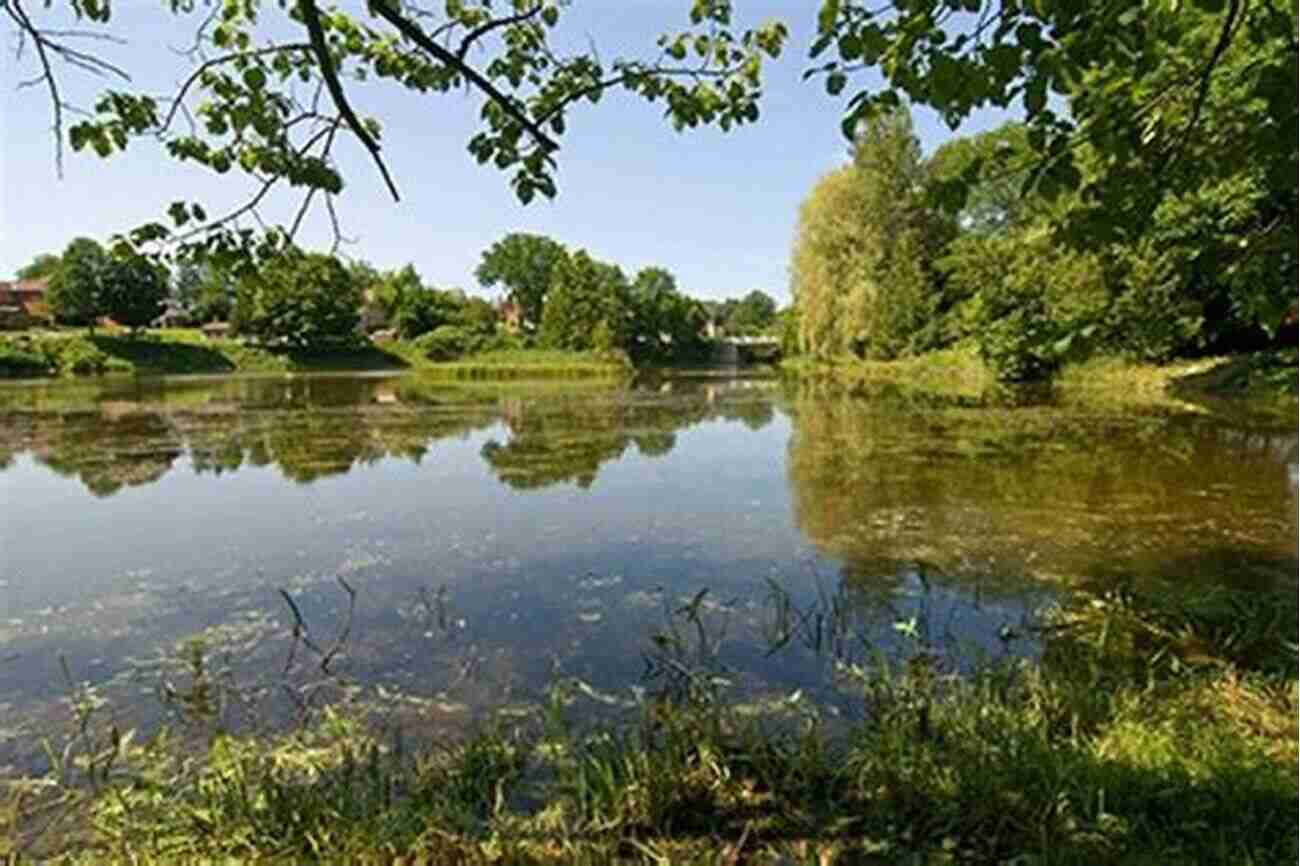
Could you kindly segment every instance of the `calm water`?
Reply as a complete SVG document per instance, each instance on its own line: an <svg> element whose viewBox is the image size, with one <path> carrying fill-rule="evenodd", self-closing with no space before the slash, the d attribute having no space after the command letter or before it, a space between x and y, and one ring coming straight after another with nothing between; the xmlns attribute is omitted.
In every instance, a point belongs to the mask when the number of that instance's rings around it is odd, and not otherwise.
<svg viewBox="0 0 1300 866"><path fill-rule="evenodd" d="M1064 587L1134 581L1182 586L1295 584L1297 569L1296 428L1223 413L1079 409L1062 407L958 408L814 392L770 380L670 379L643 385L452 385L388 375L194 379L4 386L0 397L0 765L31 760L33 738L62 716L62 655L74 680L94 683L125 714L157 719L159 690L184 690L173 647L203 629L233 692L270 700L287 685L304 693L320 655L290 640L293 618L280 590L294 598L318 650L329 653L348 618L349 596L339 577L357 592L350 630L330 662L365 694L403 695L414 713L451 721L535 703L547 684L571 677L594 710L634 700L684 667L707 665L739 699L773 701L796 691L847 714L854 703L833 677L832 662L930 646L953 660L1036 651L1023 622ZM707 589L689 613L674 613Z"/></svg>

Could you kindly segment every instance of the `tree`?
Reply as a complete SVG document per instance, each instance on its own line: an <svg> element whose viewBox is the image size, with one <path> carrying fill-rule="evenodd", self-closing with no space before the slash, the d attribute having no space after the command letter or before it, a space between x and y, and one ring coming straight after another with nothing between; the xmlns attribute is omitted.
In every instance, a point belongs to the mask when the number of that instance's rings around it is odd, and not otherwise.
<svg viewBox="0 0 1300 866"><path fill-rule="evenodd" d="M754 290L739 300L728 316L726 322L727 330L733 333L748 335L758 334L773 323L777 307L775 300L762 291Z"/></svg>
<svg viewBox="0 0 1300 866"><path fill-rule="evenodd" d="M696 356L702 349L700 330L703 324L703 307L678 291L675 277L663 267L647 267L638 272L631 283L629 297L631 320L629 351L640 360L646 359L663 362L684 360Z"/></svg>
<svg viewBox="0 0 1300 866"><path fill-rule="evenodd" d="M168 275L162 267L142 255L111 257L104 268L100 279L99 300L101 312L119 324L135 330L148 325L162 314L168 293Z"/></svg>
<svg viewBox="0 0 1300 866"><path fill-rule="evenodd" d="M450 324L460 311L461 305L448 293L434 289L408 288L401 296L394 318L394 323L403 339L411 339L430 332L444 325Z"/></svg>
<svg viewBox="0 0 1300 866"><path fill-rule="evenodd" d="M344 184L331 155L338 140L354 138L370 156L380 180L397 200L400 188L384 161L379 120L357 115L344 83L367 78L426 97L467 91L482 101L482 127L467 144L475 160L512 173L509 180L521 202L555 194L556 153L576 106L597 101L609 90L621 90L664 105L667 118L679 129L713 123L724 129L757 120L763 61L780 53L788 29L775 20L744 31L734 27L728 0L698 0L689 7L689 27L661 35L643 56L610 56L594 47L572 50L582 42L583 23L552 39L570 4L553 0L521 0L508 4L469 0L419 6L405 2L367 2L361 10L321 9L318 0L225 2L216 16L198 4L177 2L164 6L173 15L195 14L200 20L191 57L196 70L163 100L133 88L110 89L94 106L93 115L66 130L71 148L109 157L142 136L160 139L171 156L222 173L239 169L254 178L261 191L237 211L211 219L199 204L178 200L168 210L169 219L140 226L126 239L133 244L161 244L184 256L215 255L227 264L274 256L293 239L310 204L328 205ZM112 36L113 4L96 0L62 0L31 10L16 0L0 7L21 38L33 44L35 81L49 90L59 160L65 129L57 62L129 81L128 73L89 50L72 47L76 40ZM255 213L273 187L291 187L303 200L292 223L260 237L238 231L237 218ZM319 104L303 102L301 92L320 92ZM73 28L58 15L79 19Z"/></svg>
<svg viewBox="0 0 1300 866"><path fill-rule="evenodd" d="M581 250L559 262L554 269L543 314L539 335L543 344L551 348L571 350L606 350L627 347L630 334L629 286L621 271L615 266L593 260L585 251Z"/></svg>
<svg viewBox="0 0 1300 866"><path fill-rule="evenodd" d="M511 233L483 253L481 263L474 273L482 286L489 288L501 285L512 302L519 306L525 328L536 329L542 321L544 300L551 284L554 268L569 255L562 244L543 236L521 233Z"/></svg>
<svg viewBox="0 0 1300 866"><path fill-rule="evenodd" d="M939 342L939 317L948 304L932 266L953 233L952 223L930 208L924 194L927 176L908 113L902 111L866 122L859 131L852 164L823 178L802 207L792 260L792 289L798 311L801 345L805 351L822 356L853 354L885 358L933 347Z"/></svg>
<svg viewBox="0 0 1300 866"><path fill-rule="evenodd" d="M472 333L485 336L495 333L497 325L497 313L495 307L489 302L479 297L468 297L452 317L453 323Z"/></svg>
<svg viewBox="0 0 1300 866"><path fill-rule="evenodd" d="M45 253L38 255L27 265L19 269L16 273L17 278L21 280L34 280L51 277L61 264L61 258L55 254Z"/></svg>
<svg viewBox="0 0 1300 866"><path fill-rule="evenodd" d="M973 136L953 138L941 145L929 159L927 165L931 180L940 185L958 182L967 185L963 204L954 214L957 225L963 233L982 235L1004 234L1024 226L1032 219L1046 215L1046 204L1040 196L1027 194L1024 188L1033 155L1028 142L1028 128L1022 123L1008 123L996 129Z"/></svg>
<svg viewBox="0 0 1300 866"><path fill-rule="evenodd" d="M264 265L257 274L248 276L242 281L232 323L240 333L251 334L266 342L283 342L291 347L316 349L337 347L352 343L356 338L361 300L360 291L344 266L335 257L319 254L292 253Z"/></svg>
<svg viewBox="0 0 1300 866"><path fill-rule="evenodd" d="M46 297L51 313L57 323L69 325L86 325L92 330L97 319L103 313L100 297L101 280L108 261L108 255L96 241L86 238L76 238L64 250L59 268L51 275Z"/></svg>
<svg viewBox="0 0 1300 866"><path fill-rule="evenodd" d="M885 86L876 91L861 90L850 99L843 130L851 138L859 123L892 111L905 101L930 106L954 128L977 108L1007 106L1018 99L1024 108L1033 158L1030 181L1049 194L1080 187L1083 179L1074 157L1080 144L1120 157L1089 183L1102 200L1141 201L1146 191L1159 186L1159 178L1148 178L1139 191L1125 186L1135 147L1159 153L1162 163L1196 162L1187 148L1206 125L1203 109L1210 90L1236 78L1228 60L1234 50L1253 45L1259 52L1251 75L1241 82L1245 97L1265 108L1252 134L1258 138L1265 128L1294 129L1297 109L1295 5L1277 0L1204 0L1191 4L1117 0L1100 5L1054 0L1031 3L1001 3L988 0L823 0L818 15L818 34L810 50L829 93L839 95L853 76L869 70L881 72ZM1278 161L1295 168L1295 149L1288 136L1257 143L1265 165Z"/></svg>

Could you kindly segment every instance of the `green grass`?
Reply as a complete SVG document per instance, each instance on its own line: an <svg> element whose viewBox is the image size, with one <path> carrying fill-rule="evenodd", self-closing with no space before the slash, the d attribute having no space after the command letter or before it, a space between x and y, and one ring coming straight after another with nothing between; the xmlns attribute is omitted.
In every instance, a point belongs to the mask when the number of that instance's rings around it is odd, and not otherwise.
<svg viewBox="0 0 1300 866"><path fill-rule="evenodd" d="M1219 357L1183 360L1157 365L1104 356L1065 366L1050 384L1013 387L1000 385L972 348L960 347L887 362L850 358L822 361L803 358L788 359L781 366L786 373L803 381L828 383L870 396L901 396L915 401L967 405L1014 402L1026 396L1044 395L1065 404L1118 407L1162 406L1197 410L1196 402L1221 397L1246 398L1258 403L1275 401L1291 411L1297 391L1297 354L1295 349L1271 350L1234 357Z"/></svg>
<svg viewBox="0 0 1300 866"><path fill-rule="evenodd" d="M927 395L957 401L979 401L998 387L996 379L973 350L961 347L893 361L868 361L852 358L821 361L805 358L788 359L780 365L784 371L798 378L815 382L825 382L869 395L894 392L907 396L923 397Z"/></svg>
<svg viewBox="0 0 1300 866"><path fill-rule="evenodd" d="M429 361L408 341L395 341L349 349L313 351L248 345L232 339L206 339L198 329L163 329L136 336L119 333L88 334L83 331L44 331L0 336L0 377L68 376L110 374L148 374L165 375L206 373L383 370L418 369L454 378L560 378L619 377L631 370L622 356L537 350L503 351L472 355L448 364Z"/></svg>
<svg viewBox="0 0 1300 866"><path fill-rule="evenodd" d="M665 692L624 724L592 728L568 717L562 685L537 719L510 728L490 727L461 741L415 744L340 711L328 710L300 731L273 738L212 736L204 748L172 732L138 744L110 732L81 749L80 783L51 778L10 784L7 817L0 811L0 840L11 852L31 841L28 828L65 809L65 825L40 841L67 863L289 862L428 863L804 863L1267 864L1296 862L1297 832L1295 599L1216 592L1183 603L1117 592L1079 597L1047 618L1043 660L990 666L962 679L941 673L922 651L906 664L853 668L845 676L862 697L863 721L851 724L760 720L710 696Z"/></svg>

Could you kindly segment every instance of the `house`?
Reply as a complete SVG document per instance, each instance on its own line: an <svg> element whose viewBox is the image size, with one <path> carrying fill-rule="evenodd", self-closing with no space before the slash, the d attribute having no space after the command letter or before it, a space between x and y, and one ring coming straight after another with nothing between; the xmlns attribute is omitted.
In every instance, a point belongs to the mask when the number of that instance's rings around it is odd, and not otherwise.
<svg viewBox="0 0 1300 866"><path fill-rule="evenodd" d="M230 336L231 327L229 323L225 322L210 322L201 326L201 331L207 339L221 339Z"/></svg>
<svg viewBox="0 0 1300 866"><path fill-rule="evenodd" d="M509 298L499 301L496 307L497 316L506 331L512 333L518 333L522 328L524 324L523 312L521 307Z"/></svg>
<svg viewBox="0 0 1300 866"><path fill-rule="evenodd" d="M20 307L30 315L36 315L44 309L46 292L48 287L48 278L11 281L0 281L0 306Z"/></svg>

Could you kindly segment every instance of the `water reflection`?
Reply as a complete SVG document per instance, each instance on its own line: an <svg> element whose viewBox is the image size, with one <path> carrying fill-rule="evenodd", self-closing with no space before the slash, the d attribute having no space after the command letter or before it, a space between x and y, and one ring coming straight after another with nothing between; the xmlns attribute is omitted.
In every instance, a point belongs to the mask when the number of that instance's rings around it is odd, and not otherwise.
<svg viewBox="0 0 1300 866"><path fill-rule="evenodd" d="M1295 429L1238 427L1207 415L1134 412L1112 413L1057 407L930 409L875 403L803 389L793 393L789 406L793 421L788 463L796 525L825 553L844 559L846 578L863 584L896 581L899 563L926 563L938 574L993 580L1022 575L1050 581L1109 580L1125 577L1268 583L1296 575L1296 504L1288 473L1296 462L1297 438Z"/></svg>
<svg viewBox="0 0 1300 866"><path fill-rule="evenodd" d="M78 478L94 496L108 497L127 488L159 482L185 454L196 473L219 475L248 467L276 466L287 480L305 484L395 457L418 465L437 441L496 426L502 430L481 448L482 457L502 483L521 491L567 482L589 489L603 465L621 458L630 446L646 458L666 455L675 447L677 431L711 419L736 420L755 431L772 422L775 409L769 401L719 399L721 395L749 393L737 384L676 384L671 390L651 389L640 394L606 386L571 386L529 398L520 387L464 387L410 378L302 377L294 378L140 382L130 387L108 385L100 393L83 387L62 395L56 385L4 392L0 428L5 443L0 470L9 466L17 453L30 452L37 462L60 476ZM653 402L664 393L676 402Z"/></svg>
<svg viewBox="0 0 1300 866"><path fill-rule="evenodd" d="M704 629L681 628L681 652L707 658L747 699L764 700L797 690L849 713L855 702L834 682L834 660L857 664L875 652L944 647L953 665L970 653L1035 652L1021 625L1033 608L1066 583L1141 579L1262 584L1294 579L1296 568L1295 429L1182 413L1147 414L1049 406L965 407L823 393L767 381L670 379L636 384L456 385L409 376L268 377L53 384L0 388L0 479L7 502L0 570L0 637L0 716L59 709L58 653L67 654L76 672L127 698L140 694L139 661L164 657L181 637L203 629L236 642L240 677L280 671L289 638L284 589L320 635L334 634L348 611L337 577L358 589L355 628L340 669L365 686L421 696L420 712L462 717L484 708L534 700L555 677L576 677L619 707L640 683L651 642L688 605ZM0 765L26 749L0 725Z"/></svg>

